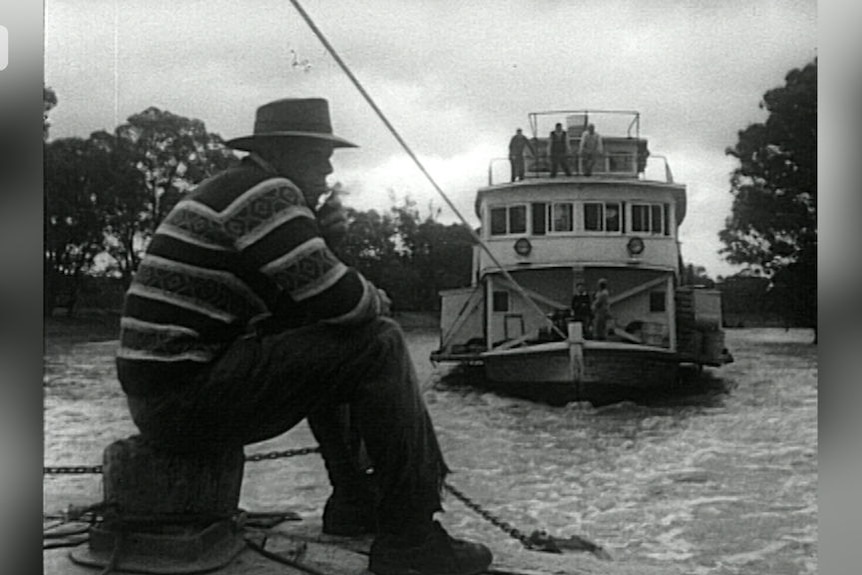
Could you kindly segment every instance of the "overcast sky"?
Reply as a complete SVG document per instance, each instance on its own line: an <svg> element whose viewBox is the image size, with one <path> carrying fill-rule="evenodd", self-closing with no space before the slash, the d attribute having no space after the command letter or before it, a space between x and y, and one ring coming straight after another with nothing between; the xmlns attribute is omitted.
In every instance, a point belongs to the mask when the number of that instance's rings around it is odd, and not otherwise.
<svg viewBox="0 0 862 575"><path fill-rule="evenodd" d="M713 277L738 271L721 260L717 235L732 205L727 178L736 164L723 151L737 141L737 131L766 117L758 105L765 90L782 85L789 69L803 66L817 56L817 3L812 0L725 0L721 2L669 0L529 0L513 1L303 0L302 5L460 210L473 221L474 189L486 183L489 158L506 156L508 140L517 126L529 133L528 112L567 109L621 109L641 112L641 135L649 139L651 153L667 156L675 179L688 185L688 213L680 231L685 262L704 265ZM453 216L287 0L193 0L45 0L45 83L56 91L60 103L51 113L51 137L86 136L98 129L112 130L129 116L151 106L205 121L208 130L228 138L250 134L256 106L281 97L320 96L329 99L335 132L361 145L360 149L336 151L331 182L340 181L350 192L345 202L359 209L387 209L391 190L400 198L408 194L424 209L432 200L448 222Z"/></svg>

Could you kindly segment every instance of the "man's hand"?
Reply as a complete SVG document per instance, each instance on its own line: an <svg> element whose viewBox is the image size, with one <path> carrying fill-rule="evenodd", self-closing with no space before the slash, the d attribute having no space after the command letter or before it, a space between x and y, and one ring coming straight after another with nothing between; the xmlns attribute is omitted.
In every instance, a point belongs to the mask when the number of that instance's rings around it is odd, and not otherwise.
<svg viewBox="0 0 862 575"><path fill-rule="evenodd" d="M317 216L320 233L331 247L336 246L343 240L347 233L349 225L346 210L336 196L336 194L332 194L321 207L317 210Z"/></svg>
<svg viewBox="0 0 862 575"><path fill-rule="evenodd" d="M375 288L377 292L381 305L380 311L380 315L385 316L391 316L391 308L392 302L385 290L379 288Z"/></svg>

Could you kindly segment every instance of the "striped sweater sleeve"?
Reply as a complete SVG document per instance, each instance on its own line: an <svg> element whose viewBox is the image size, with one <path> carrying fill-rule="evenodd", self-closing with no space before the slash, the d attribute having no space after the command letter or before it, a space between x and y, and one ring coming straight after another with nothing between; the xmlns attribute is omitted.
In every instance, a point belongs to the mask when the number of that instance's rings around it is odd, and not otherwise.
<svg viewBox="0 0 862 575"><path fill-rule="evenodd" d="M347 266L333 254L320 234L314 212L306 205L302 192L288 179L281 177L270 177L255 185L232 201L221 214L225 229L231 236L237 251L260 272L273 281L286 297L303 309L306 319L336 324L360 324L380 314L381 304L377 289L355 270Z"/></svg>

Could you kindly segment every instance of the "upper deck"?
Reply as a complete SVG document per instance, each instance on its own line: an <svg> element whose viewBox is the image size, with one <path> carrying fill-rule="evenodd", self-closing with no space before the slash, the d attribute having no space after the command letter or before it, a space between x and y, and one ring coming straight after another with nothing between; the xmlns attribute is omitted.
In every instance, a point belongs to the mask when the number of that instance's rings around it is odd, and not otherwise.
<svg viewBox="0 0 862 575"><path fill-rule="evenodd" d="M482 223L481 236L494 257L478 252L476 264L481 273L492 271L499 265L511 269L550 267L617 267L674 270L678 267L678 228L686 215L686 190L683 184L675 183L665 159L650 154L646 139L640 137L639 114L634 112L582 111L530 113L530 128L534 134L525 150L525 171L523 180L516 180L508 168L497 175L493 167L489 171L489 185L477 190L475 211ZM537 135L563 121L569 143L569 174L560 168L555 178L550 172L549 138ZM577 151L588 124L595 124L603 145L591 174L583 173L584 158ZM650 173L647 160L657 160L658 169ZM605 126L611 135L600 133L599 126Z"/></svg>
<svg viewBox="0 0 862 575"><path fill-rule="evenodd" d="M566 133L569 152L565 157L572 175L582 175L586 174L584 158L579 150L584 135L591 123L602 141L602 151L596 158L591 177L642 180L666 183L674 183L670 167L665 157L651 153L648 147L648 141L640 136L640 113L634 111L588 110L562 110L530 113L528 117L532 135L524 151L525 169L525 180L551 177L550 134L558 122ZM488 169L488 186L510 182L514 180L509 157L499 157L491 159ZM565 177L565 171L561 169L559 176Z"/></svg>

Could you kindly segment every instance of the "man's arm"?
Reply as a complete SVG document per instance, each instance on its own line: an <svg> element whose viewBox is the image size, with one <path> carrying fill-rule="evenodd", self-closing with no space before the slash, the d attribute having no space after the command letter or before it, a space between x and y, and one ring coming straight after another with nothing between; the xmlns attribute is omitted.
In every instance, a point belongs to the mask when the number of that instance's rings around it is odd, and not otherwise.
<svg viewBox="0 0 862 575"><path fill-rule="evenodd" d="M343 241L347 233L349 225L346 212L338 196L337 192L333 191L323 204L317 211L316 216L320 232L330 248L335 248Z"/></svg>
<svg viewBox="0 0 862 575"><path fill-rule="evenodd" d="M386 306L378 289L369 282L356 270L347 266L333 254L322 235L315 215L307 205L300 190L286 178L275 177L265 180L238 198L223 214L225 228L233 233L235 246L245 260L249 262L261 273L268 277L282 290L280 298L290 298L284 308L294 310L301 308L304 320L348 325L362 323L380 315Z"/></svg>

